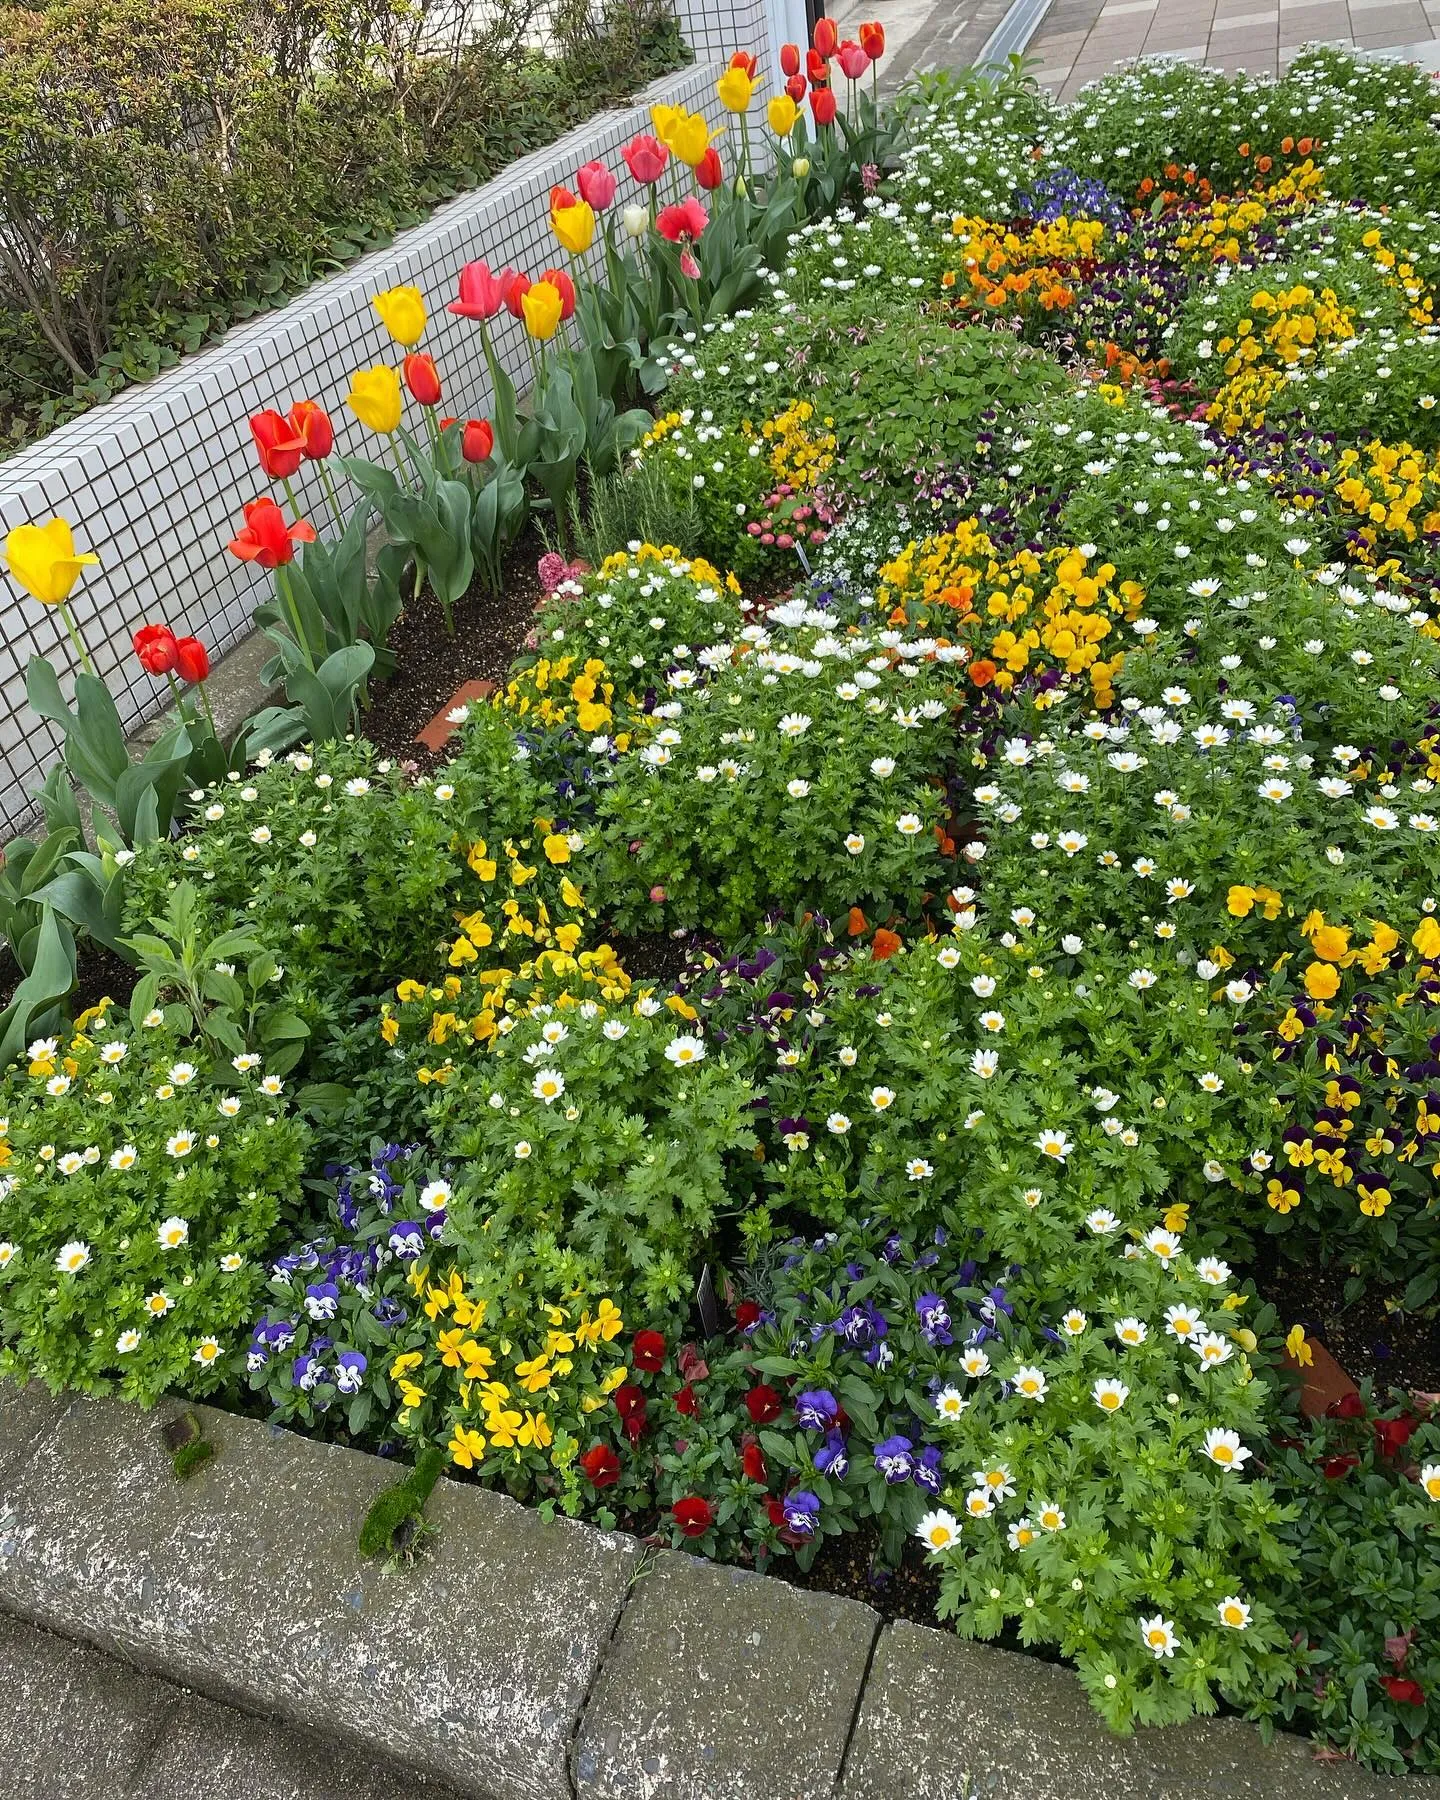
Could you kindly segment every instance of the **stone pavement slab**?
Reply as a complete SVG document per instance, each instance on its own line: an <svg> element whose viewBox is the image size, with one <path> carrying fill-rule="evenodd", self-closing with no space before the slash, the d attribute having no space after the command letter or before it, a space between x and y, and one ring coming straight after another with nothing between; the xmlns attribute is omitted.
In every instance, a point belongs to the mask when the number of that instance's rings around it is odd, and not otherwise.
<svg viewBox="0 0 1440 1800"><path fill-rule="evenodd" d="M0 1483L20 1468L29 1457L36 1441L67 1409L70 1401L53 1398L41 1385L32 1384L22 1388L10 1382L0 1382Z"/></svg>
<svg viewBox="0 0 1440 1800"><path fill-rule="evenodd" d="M822 1593L803 1590L745 1571L665 1551L639 1577L586 1709L572 1764L578 1800L830 1800L859 1701L879 1620L870 1607Z"/></svg>
<svg viewBox="0 0 1440 1800"><path fill-rule="evenodd" d="M963 1642L947 1633L896 1621L881 1632L840 1789L841 1800L980 1800L991 1795L1036 1800L1199 1800L1396 1800L1397 1784L1346 1763L1317 1763L1303 1739L1282 1735L1266 1748L1254 1728L1234 1719L1143 1731L1126 1740L1106 1731L1070 1670L1021 1655ZM1432 1800L1438 1785L1418 1778L1401 1784L1417 1800Z"/></svg>
<svg viewBox="0 0 1440 1800"><path fill-rule="evenodd" d="M448 1800L445 1790L398 1770L382 1770L346 1749L220 1707L72 1643L0 1615L0 1780L6 1800L195 1800L198 1793L208 1800Z"/></svg>
<svg viewBox="0 0 1440 1800"><path fill-rule="evenodd" d="M442 1481L426 1514L437 1533L418 1566L391 1574L359 1557L356 1537L367 1506L397 1471L379 1459L277 1432L257 1422L197 1407L216 1456L183 1486L175 1481L155 1417L116 1403L81 1400L50 1427L23 1468L0 1482L0 1607L154 1669L225 1702L275 1714L405 1762L483 1800L571 1800L565 1760L583 1701L623 1602L640 1551L635 1542L563 1522L552 1526L502 1496Z"/></svg>

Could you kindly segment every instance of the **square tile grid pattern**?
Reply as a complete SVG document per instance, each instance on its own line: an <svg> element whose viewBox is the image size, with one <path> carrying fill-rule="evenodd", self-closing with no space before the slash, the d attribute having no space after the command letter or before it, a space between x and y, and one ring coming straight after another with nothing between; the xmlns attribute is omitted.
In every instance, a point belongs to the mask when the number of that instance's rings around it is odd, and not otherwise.
<svg viewBox="0 0 1440 1800"><path fill-rule="evenodd" d="M0 539L15 525L62 515L73 525L79 547L100 556L70 597L77 624L128 731L168 701L168 688L140 670L130 640L137 627L156 620L203 638L215 657L247 633L252 609L269 593L269 577L225 553L248 501L268 493L285 500L260 474L248 428L251 413L308 398L325 405L337 424L337 454L380 459L381 445L346 411L344 398L352 371L401 358L370 303L373 295L400 283L418 286L431 316L422 345L436 356L445 385L444 410L459 416L486 416L492 399L478 330L446 312L462 264L479 258L532 273L565 261L548 224L548 191L594 157L625 173L618 151L639 131L650 131L649 104L660 99L706 113L714 126L728 122L714 93L719 63L739 46L776 65L767 0L728 0L703 6L684 0L677 10L696 61L641 93L633 106L597 115L552 145L513 164L496 180L441 206L430 219L276 311L249 321L163 375L87 413L0 464ZM68 691L76 660L59 617L6 584L0 647L0 828L11 831L35 814L27 797L57 758L60 738L28 710L23 677L32 654L49 656ZM503 312L491 325L498 356L522 388L530 368L523 327ZM328 518L321 484L307 464L294 480L302 507L317 523ZM626 175L616 205L641 197Z"/></svg>

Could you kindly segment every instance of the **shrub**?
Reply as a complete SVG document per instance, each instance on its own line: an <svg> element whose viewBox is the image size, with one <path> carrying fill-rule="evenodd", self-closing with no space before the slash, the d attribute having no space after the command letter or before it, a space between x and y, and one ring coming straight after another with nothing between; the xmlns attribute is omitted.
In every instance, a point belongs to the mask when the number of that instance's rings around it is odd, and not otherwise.
<svg viewBox="0 0 1440 1800"><path fill-rule="evenodd" d="M563 11L554 57L533 51L533 0L506 0L477 34L469 10L365 5L343 16L294 1L258 9L237 0L166 0L161 16L131 0L61 0L42 9L0 7L0 344L0 439L23 440L169 364L232 320L277 303L329 268L386 239L441 198L481 180L682 57L673 17L661 0Z"/></svg>

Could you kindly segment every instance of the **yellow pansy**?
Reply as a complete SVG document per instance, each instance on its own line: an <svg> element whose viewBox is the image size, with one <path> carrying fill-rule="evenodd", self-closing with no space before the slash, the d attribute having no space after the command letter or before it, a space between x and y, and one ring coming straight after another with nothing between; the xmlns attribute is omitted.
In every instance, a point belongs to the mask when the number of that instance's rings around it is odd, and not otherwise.
<svg viewBox="0 0 1440 1800"><path fill-rule="evenodd" d="M571 851L568 836L562 833L550 833L543 838L542 849L548 861L553 864L562 864L570 861Z"/></svg>
<svg viewBox="0 0 1440 1800"><path fill-rule="evenodd" d="M471 1468L483 1457L487 1441L478 1430L457 1424L448 1446L453 1462L466 1469Z"/></svg>

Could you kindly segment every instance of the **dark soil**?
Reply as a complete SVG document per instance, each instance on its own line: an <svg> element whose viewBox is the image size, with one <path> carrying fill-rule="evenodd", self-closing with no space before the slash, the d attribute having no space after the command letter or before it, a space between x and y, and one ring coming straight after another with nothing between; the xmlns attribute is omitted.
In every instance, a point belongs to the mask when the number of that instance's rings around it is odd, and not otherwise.
<svg viewBox="0 0 1440 1800"><path fill-rule="evenodd" d="M1405 1313L1397 1309L1404 1282L1389 1286L1371 1282L1359 1298L1347 1305L1344 1298L1346 1276L1342 1269L1303 1266L1264 1255L1263 1249L1253 1271L1260 1293L1278 1308L1282 1331L1298 1322L1325 1346L1356 1383L1369 1377L1380 1397L1392 1386L1423 1393L1440 1393L1440 1322L1427 1311Z"/></svg>
<svg viewBox="0 0 1440 1800"><path fill-rule="evenodd" d="M928 1565L918 1543L907 1543L899 1569L891 1571L879 1567L880 1537L873 1524L826 1540L809 1570L801 1571L790 1557L777 1557L765 1571L800 1588L832 1593L868 1604L887 1619L904 1619L920 1625L934 1626L940 1585L939 1569Z"/></svg>
<svg viewBox="0 0 1440 1800"><path fill-rule="evenodd" d="M114 952L86 937L80 944L77 960L77 986L68 1003L73 1016L107 998L122 1007L127 1006L139 972Z"/></svg>
<svg viewBox="0 0 1440 1800"><path fill-rule="evenodd" d="M372 692L372 705L360 716L360 732L384 754L428 770L446 759L447 750L435 754L416 741L416 733L428 724L463 683L475 679L502 681L525 637L542 596L536 565L546 546L533 526L513 545L505 564L499 598L480 593L477 582L454 609L454 635L447 631L441 606L429 591L407 605L391 634L390 645L397 659L397 674Z"/></svg>

